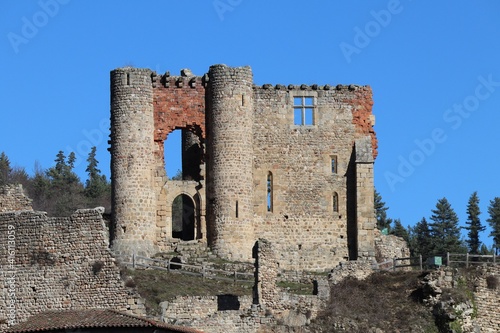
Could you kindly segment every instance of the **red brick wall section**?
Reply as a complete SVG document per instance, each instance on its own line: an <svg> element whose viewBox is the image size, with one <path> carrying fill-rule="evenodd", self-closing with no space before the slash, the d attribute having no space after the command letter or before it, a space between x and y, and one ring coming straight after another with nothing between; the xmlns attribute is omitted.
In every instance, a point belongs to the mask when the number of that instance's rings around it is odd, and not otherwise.
<svg viewBox="0 0 500 333"><path fill-rule="evenodd" d="M166 82L159 83L154 89L153 95L155 131L154 140L159 143L162 144L170 132L177 128L183 128L190 127L194 125L202 132L198 133L201 139L205 140L205 88L200 77L166 77Z"/></svg>
<svg viewBox="0 0 500 333"><path fill-rule="evenodd" d="M370 86L357 87L357 85L354 89L353 94L346 95L346 98L350 101L346 101L354 106L353 115L353 124L355 125L357 133L364 135L370 135L371 137L373 153L374 160L378 154L377 147L378 149L378 143L371 119L373 102L372 95L372 90Z"/></svg>

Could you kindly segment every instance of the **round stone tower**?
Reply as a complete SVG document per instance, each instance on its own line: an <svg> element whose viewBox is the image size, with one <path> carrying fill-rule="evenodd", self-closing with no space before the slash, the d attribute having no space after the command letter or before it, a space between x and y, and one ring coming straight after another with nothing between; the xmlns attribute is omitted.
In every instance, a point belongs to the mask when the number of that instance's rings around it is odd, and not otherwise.
<svg viewBox="0 0 500 333"><path fill-rule="evenodd" d="M235 68L224 65L215 65L210 67L207 94L207 193L208 239L212 248L218 255L230 259L249 260L252 256L252 247L255 242L253 224L253 136L252 132L253 120L253 79L250 67L243 67Z"/></svg>
<svg viewBox="0 0 500 333"><path fill-rule="evenodd" d="M112 235L112 247L116 255L122 260L129 260L133 252L142 255L151 255L157 252L154 243L155 235L156 211L155 206L156 200L153 188L154 142L153 91L151 75L151 70L126 67L113 70L110 74L111 84L111 150L112 210L113 219L111 231Z"/></svg>

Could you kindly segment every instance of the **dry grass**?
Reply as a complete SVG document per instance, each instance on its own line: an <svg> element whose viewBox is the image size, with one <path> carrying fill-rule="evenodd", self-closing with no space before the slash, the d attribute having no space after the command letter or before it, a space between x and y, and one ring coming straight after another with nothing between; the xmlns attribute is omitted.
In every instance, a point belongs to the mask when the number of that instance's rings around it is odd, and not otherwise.
<svg viewBox="0 0 500 333"><path fill-rule="evenodd" d="M229 294L239 296L252 294L252 284L235 283L224 281L208 279L204 279L200 277L187 275L171 272L167 272L155 270L135 270L125 269L121 274L127 285L136 287L139 293L146 301L146 307L149 313L154 314L158 314L160 310L159 303L165 301L173 300L176 296L207 296L224 295Z"/></svg>
<svg viewBox="0 0 500 333"><path fill-rule="evenodd" d="M328 306L316 320L314 324L317 332L368 332L377 327L385 332L438 332L432 314L421 302L422 296L419 283L422 273L418 272L381 272L373 274L364 281L353 279L346 279L332 288L331 299Z"/></svg>

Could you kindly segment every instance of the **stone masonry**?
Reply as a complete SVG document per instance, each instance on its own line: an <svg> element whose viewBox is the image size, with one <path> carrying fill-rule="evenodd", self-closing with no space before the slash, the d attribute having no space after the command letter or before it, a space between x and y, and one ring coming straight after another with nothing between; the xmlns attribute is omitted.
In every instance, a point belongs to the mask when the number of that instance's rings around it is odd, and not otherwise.
<svg viewBox="0 0 500 333"><path fill-rule="evenodd" d="M32 200L26 196L25 196L22 185L7 185L0 187L0 212L28 210L32 210Z"/></svg>
<svg viewBox="0 0 500 333"><path fill-rule="evenodd" d="M0 287L2 291L0 299L0 331L6 326L26 320L30 315L49 310L58 310L100 308L110 308L137 314L144 314L143 301L134 291L126 287L120 277L120 271L109 249L109 238L108 227L102 217L103 209L84 209L76 211L71 217L58 218L48 217L45 212L32 211L30 206L30 210L10 211L0 213L0 251Z"/></svg>
<svg viewBox="0 0 500 333"><path fill-rule="evenodd" d="M210 247L220 257L233 260L252 261L252 246L258 238L268 239L275 246L279 268L290 270L327 270L344 260L374 259L373 164L377 154L377 140L373 129L372 92L370 86L344 85L255 85L250 67L229 67L225 65L214 65L201 77L183 69L180 76L156 73L148 69L122 68L111 71L111 152L113 195L112 248L120 259L127 261L133 253L151 256L158 252L169 252L178 241L195 240ZM182 129L183 180L168 180L165 170L164 142L174 129ZM178 196L182 196L182 232L174 230L173 203Z"/></svg>

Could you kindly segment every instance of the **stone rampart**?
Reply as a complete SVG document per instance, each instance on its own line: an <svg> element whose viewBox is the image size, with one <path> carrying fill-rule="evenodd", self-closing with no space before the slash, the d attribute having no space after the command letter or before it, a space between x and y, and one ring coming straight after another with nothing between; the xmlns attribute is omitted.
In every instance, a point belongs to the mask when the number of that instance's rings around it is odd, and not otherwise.
<svg viewBox="0 0 500 333"><path fill-rule="evenodd" d="M109 249L109 233L100 211L95 209L77 210L71 217L59 218L47 217L45 212L27 211L0 213L0 265L2 274L0 276L0 288L2 292L0 299L0 321L5 320L10 323L20 322L37 313L49 310L70 309L108 308L139 314L143 313L144 307L142 301L137 294L125 287L120 277L120 271Z"/></svg>

